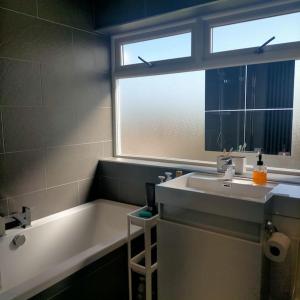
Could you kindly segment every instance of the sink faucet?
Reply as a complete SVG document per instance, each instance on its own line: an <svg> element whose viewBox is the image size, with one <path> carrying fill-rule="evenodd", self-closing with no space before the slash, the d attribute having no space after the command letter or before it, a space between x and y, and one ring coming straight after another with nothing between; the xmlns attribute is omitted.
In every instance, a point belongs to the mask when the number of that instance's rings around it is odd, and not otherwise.
<svg viewBox="0 0 300 300"><path fill-rule="evenodd" d="M21 213L17 213L4 217L0 217L0 236L2 236L5 234L5 230L19 226L23 228L24 228L31 225L31 213L30 208L26 207L22 207L22 211Z"/></svg>
<svg viewBox="0 0 300 300"><path fill-rule="evenodd" d="M233 176L234 178L235 172L235 167L232 162L232 158L228 158L225 162L224 164L225 174L223 178L225 180L232 180Z"/></svg>
<svg viewBox="0 0 300 300"><path fill-rule="evenodd" d="M217 171L223 173L227 170L228 166L232 165L232 158L231 156L227 156L221 155L217 157Z"/></svg>
<svg viewBox="0 0 300 300"><path fill-rule="evenodd" d="M232 158L230 157L225 158L223 159L224 163L224 166L226 170L228 167L228 166L232 165Z"/></svg>

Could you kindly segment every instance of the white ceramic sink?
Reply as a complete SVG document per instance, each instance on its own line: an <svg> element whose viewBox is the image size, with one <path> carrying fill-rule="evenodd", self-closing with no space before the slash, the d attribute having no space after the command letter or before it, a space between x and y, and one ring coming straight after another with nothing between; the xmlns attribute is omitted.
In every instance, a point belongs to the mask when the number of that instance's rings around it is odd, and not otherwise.
<svg viewBox="0 0 300 300"><path fill-rule="evenodd" d="M210 194L218 195L242 199L250 199L258 201L262 201L275 186L270 184L264 185L258 185L254 184L251 180L241 179L224 180L222 177L216 176L205 176L201 174L192 174L187 179L186 186L189 188L194 188L205 193Z"/></svg>
<svg viewBox="0 0 300 300"><path fill-rule="evenodd" d="M222 175L212 174L194 173L190 173L161 184L156 187L156 199L162 210L164 206L170 206L213 214L258 223L264 223L265 214L269 207L270 199L272 195L271 191L277 184L268 183L265 185L256 185L250 179L234 178L229 181L224 179Z"/></svg>

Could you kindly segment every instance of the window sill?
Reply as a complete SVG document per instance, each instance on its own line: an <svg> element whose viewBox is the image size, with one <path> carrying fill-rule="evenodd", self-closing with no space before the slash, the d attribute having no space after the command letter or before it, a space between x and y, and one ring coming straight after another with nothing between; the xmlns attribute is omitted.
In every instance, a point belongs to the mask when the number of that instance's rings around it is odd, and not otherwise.
<svg viewBox="0 0 300 300"><path fill-rule="evenodd" d="M172 168L180 170L193 171L200 172L204 173L217 174L216 163L212 162L190 161L183 160L181 161L153 159L154 158L128 157L108 157L100 160L119 163L140 165L143 166L164 167L168 168ZM271 181L281 183L287 183L300 185L300 170L295 170L276 168L268 168L268 180ZM247 178L252 178L252 166L247 166L247 170L246 174L242 175L237 175L238 177Z"/></svg>

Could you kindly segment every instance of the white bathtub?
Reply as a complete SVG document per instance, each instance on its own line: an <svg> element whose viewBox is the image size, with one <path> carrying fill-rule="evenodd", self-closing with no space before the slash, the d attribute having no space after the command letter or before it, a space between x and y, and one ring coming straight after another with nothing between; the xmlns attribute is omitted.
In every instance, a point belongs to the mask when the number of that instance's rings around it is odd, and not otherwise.
<svg viewBox="0 0 300 300"><path fill-rule="evenodd" d="M32 226L25 229L14 229L8 230L6 235L0 239L0 300L17 299L27 299L56 283L90 263L98 259L121 246L127 241L127 214L138 207L101 199L32 222ZM11 249L11 242L16 234L24 234L26 238L25 244L16 249Z"/></svg>

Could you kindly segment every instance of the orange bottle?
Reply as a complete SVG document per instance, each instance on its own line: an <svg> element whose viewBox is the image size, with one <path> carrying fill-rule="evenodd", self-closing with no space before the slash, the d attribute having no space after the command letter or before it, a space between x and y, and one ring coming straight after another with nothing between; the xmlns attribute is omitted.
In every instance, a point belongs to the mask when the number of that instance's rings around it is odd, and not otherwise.
<svg viewBox="0 0 300 300"><path fill-rule="evenodd" d="M252 177L254 183L257 184L263 185L267 183L267 169L262 160L262 155L259 151L258 155L258 159L257 164L258 165L254 166Z"/></svg>

